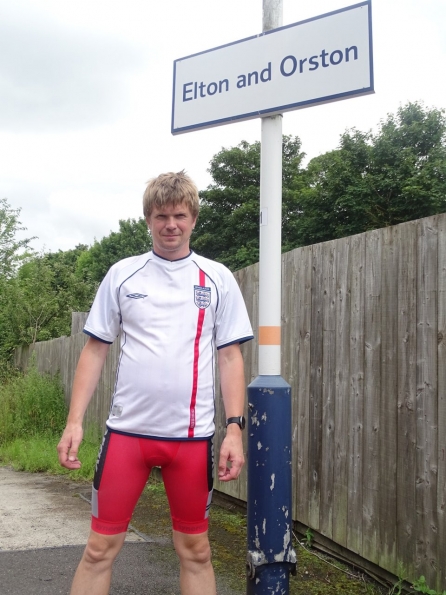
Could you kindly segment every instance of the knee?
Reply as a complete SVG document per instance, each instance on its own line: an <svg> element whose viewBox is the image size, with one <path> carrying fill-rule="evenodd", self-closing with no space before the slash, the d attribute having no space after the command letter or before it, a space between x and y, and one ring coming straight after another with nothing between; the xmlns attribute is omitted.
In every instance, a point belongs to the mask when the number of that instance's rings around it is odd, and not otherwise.
<svg viewBox="0 0 446 595"><path fill-rule="evenodd" d="M104 535L96 533L92 531L88 540L83 556L85 563L89 565L108 564L113 562L122 547L123 538L119 535Z"/></svg>
<svg viewBox="0 0 446 595"><path fill-rule="evenodd" d="M181 563L184 564L205 565L210 563L211 559L211 550L207 534L195 535L178 534L181 536L174 536L174 543L176 551Z"/></svg>
<svg viewBox="0 0 446 595"><path fill-rule="evenodd" d="M204 565L211 561L211 550L210 545L207 539L201 543L192 545L189 549L187 556L191 561L197 564Z"/></svg>

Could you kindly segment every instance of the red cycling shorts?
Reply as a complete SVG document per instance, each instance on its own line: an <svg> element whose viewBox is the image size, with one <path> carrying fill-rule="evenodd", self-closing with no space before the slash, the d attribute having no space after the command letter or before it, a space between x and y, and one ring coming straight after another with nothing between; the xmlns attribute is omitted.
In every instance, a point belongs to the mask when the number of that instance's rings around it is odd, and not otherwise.
<svg viewBox="0 0 446 595"><path fill-rule="evenodd" d="M156 466L160 467L169 503L173 529L182 533L197 534L205 532L208 527L208 515L211 502L213 485L213 456L211 439L182 441L144 438L106 431L97 461L92 490L92 529L99 533L112 535L126 531L135 507L149 477L152 467Z"/></svg>

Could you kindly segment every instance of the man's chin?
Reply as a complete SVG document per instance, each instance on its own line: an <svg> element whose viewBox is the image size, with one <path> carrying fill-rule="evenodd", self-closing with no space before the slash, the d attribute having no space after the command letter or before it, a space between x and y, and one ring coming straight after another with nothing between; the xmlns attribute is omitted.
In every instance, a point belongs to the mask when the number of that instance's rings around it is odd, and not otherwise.
<svg viewBox="0 0 446 595"><path fill-rule="evenodd" d="M160 247L160 248L165 251L168 252L176 252L180 250L181 250L181 246L172 244L166 244Z"/></svg>
<svg viewBox="0 0 446 595"><path fill-rule="evenodd" d="M182 258L190 253L190 249L187 245L183 244L176 245L168 244L161 245L154 245L153 250L161 256L168 259L173 259L171 260Z"/></svg>

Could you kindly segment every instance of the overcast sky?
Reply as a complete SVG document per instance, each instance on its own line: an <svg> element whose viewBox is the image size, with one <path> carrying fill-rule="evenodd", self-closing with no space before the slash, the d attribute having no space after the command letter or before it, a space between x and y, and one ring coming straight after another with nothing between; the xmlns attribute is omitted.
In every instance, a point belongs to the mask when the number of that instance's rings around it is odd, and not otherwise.
<svg viewBox="0 0 446 595"><path fill-rule="evenodd" d="M252 120L172 137L170 131L173 60L262 32L262 0L4 0L0 0L0 198L6 198L14 208L21 207L21 221L27 228L27 236L39 236L33 247L47 251L67 250L80 243L90 244L117 229L119 219L141 216L141 197L148 179L162 172L186 169L202 190L212 181L207 171L211 157L224 147L236 146L239 142L260 140L260 120ZM341 133L352 126L364 131L375 128L381 119L409 101L423 101L427 107L446 107L446 0L372 0L375 86L375 94L286 113L283 120L283 132L301 137L303 150L309 159L337 147ZM283 0L285 25L354 4L347 0Z"/></svg>

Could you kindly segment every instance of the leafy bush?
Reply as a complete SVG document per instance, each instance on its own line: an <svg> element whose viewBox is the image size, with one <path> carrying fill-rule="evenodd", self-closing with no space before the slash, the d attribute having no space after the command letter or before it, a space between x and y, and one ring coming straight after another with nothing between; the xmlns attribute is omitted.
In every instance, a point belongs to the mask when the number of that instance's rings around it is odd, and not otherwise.
<svg viewBox="0 0 446 595"><path fill-rule="evenodd" d="M83 466L77 471L70 471L60 466L56 448L65 425L67 413L63 390L60 380L57 376L41 375L33 364L25 374L12 369L0 377L0 463L11 465L16 470L31 472L48 472L56 474L68 474L74 479L92 480L101 438L100 428L92 426L87 430L79 451L79 456Z"/></svg>
<svg viewBox="0 0 446 595"><path fill-rule="evenodd" d="M5 444L17 438L22 438L40 435L59 435L63 430L67 414L67 408L65 403L63 390L59 378L46 375L41 375L33 364L25 374L13 376L0 386L0 444Z"/></svg>

